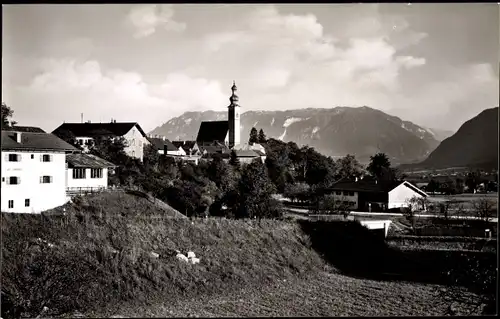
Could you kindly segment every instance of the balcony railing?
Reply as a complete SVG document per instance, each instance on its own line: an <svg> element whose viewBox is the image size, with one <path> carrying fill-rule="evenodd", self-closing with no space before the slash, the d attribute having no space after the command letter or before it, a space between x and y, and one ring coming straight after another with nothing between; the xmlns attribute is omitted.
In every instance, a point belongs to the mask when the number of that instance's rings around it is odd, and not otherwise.
<svg viewBox="0 0 500 319"><path fill-rule="evenodd" d="M66 190L66 194L69 195L81 194L96 193L101 192L107 189L106 187L67 187Z"/></svg>

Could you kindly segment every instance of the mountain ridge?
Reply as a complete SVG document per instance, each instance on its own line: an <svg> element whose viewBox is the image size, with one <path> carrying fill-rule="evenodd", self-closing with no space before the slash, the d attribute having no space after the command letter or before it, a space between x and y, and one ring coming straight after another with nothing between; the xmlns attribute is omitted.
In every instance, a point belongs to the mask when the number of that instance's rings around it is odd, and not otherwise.
<svg viewBox="0 0 500 319"><path fill-rule="evenodd" d="M426 158L439 144L432 133L426 129L413 123L366 106L356 107L339 106L332 108L308 108L279 111L247 111L241 114L241 130L242 142L246 141L252 127L263 129L267 137L279 139L286 142L291 141L295 142L299 145L308 145L329 156L338 157L353 154L362 162L368 162L370 156L378 152L387 153L393 163L411 163L418 162ZM190 111L172 119L152 130L150 134L163 135L172 140L192 140L196 138L201 121L227 120L227 111L206 111L200 112Z"/></svg>
<svg viewBox="0 0 500 319"><path fill-rule="evenodd" d="M455 134L442 141L438 147L424 160L418 164L408 165L408 168L421 168L434 169L454 167L462 167L483 168L488 169L493 168L497 168L498 164L498 115L499 107L495 107L484 110L477 115L462 124Z"/></svg>

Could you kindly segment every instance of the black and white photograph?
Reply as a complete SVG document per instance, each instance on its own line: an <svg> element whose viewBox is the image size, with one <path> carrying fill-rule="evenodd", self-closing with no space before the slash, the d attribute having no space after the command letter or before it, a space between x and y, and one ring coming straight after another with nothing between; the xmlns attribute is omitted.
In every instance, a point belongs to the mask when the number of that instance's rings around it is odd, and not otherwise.
<svg viewBox="0 0 500 319"><path fill-rule="evenodd" d="M138 3L62 2L44 3L11 3L2 5L1 212L0 319L227 317L347 317L497 316L498 256L498 189L500 62L500 3Z"/></svg>

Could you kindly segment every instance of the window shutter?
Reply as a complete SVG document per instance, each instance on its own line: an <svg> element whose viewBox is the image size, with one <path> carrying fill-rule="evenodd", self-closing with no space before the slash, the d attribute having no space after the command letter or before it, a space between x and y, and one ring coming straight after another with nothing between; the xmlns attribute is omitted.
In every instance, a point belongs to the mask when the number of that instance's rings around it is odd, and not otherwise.
<svg viewBox="0 0 500 319"><path fill-rule="evenodd" d="M5 154L5 161L8 161L9 159L9 154Z"/></svg>
<svg viewBox="0 0 500 319"><path fill-rule="evenodd" d="M40 183L43 183L43 176L40 176Z"/></svg>
<svg viewBox="0 0 500 319"><path fill-rule="evenodd" d="M10 185L10 178L9 176L6 180L6 184L9 185Z"/></svg>
<svg viewBox="0 0 500 319"><path fill-rule="evenodd" d="M40 154L40 160L42 163L43 159L43 154Z"/></svg>
<svg viewBox="0 0 500 319"><path fill-rule="evenodd" d="M54 182L53 181L53 177L51 175L49 178L50 183Z"/></svg>
<svg viewBox="0 0 500 319"><path fill-rule="evenodd" d="M17 177L17 184L20 184L21 182L21 178L19 177Z"/></svg>

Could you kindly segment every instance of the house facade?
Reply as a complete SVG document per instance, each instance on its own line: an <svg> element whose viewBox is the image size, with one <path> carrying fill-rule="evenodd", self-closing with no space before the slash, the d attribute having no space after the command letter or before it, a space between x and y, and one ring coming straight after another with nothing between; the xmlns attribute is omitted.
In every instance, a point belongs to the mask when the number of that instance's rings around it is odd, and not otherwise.
<svg viewBox="0 0 500 319"><path fill-rule="evenodd" d="M144 151L144 147L150 143L146 135L138 123L134 122L119 122L113 121L109 123L93 123L89 122L85 123L64 123L52 132L59 136L69 134L75 137L75 142L83 148L84 152L88 152L89 149L93 144L94 139L102 137L111 137L109 138L123 137L126 142L125 153L129 156L143 161Z"/></svg>
<svg viewBox="0 0 500 319"><path fill-rule="evenodd" d="M74 153L66 155L66 187L67 197L74 195L83 193L103 190L108 188L108 176L109 170L115 168L115 165L94 155L82 153Z"/></svg>
<svg viewBox="0 0 500 319"><path fill-rule="evenodd" d="M391 183L379 183L375 180L371 179L364 180L360 179L351 180L346 179L336 182L330 190L333 195L336 202L348 207L353 210L377 212L378 211L385 211L389 209L408 207L408 200L414 196L419 197L427 197L426 193L407 181Z"/></svg>
<svg viewBox="0 0 500 319"><path fill-rule="evenodd" d="M414 197L420 198L424 198L428 196L425 192L417 187L406 181L403 182L388 192L388 208L390 209L397 208L408 207L408 200Z"/></svg>
<svg viewBox="0 0 500 319"><path fill-rule="evenodd" d="M66 152L78 151L76 148L57 137L51 134L45 133L2 131L1 136L2 148L1 155L2 159L1 178L1 208L2 212L25 213L37 213L63 205L66 201Z"/></svg>

